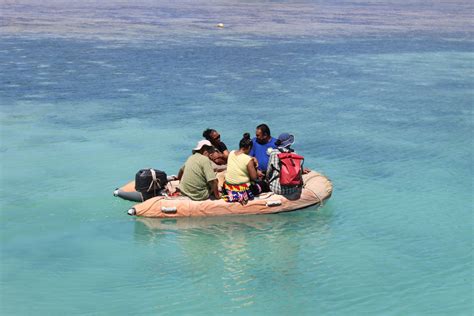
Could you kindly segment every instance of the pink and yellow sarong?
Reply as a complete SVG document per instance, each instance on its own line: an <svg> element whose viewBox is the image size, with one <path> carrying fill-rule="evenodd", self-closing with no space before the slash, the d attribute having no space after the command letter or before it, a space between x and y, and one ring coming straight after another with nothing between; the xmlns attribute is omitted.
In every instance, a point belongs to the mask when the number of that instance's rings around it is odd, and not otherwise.
<svg viewBox="0 0 474 316"><path fill-rule="evenodd" d="M242 204L243 205L247 204L248 201L254 199L254 196L250 189L250 187L248 183L240 184L230 184L226 182L224 184L224 188L225 194L223 195L223 199L228 202L238 202Z"/></svg>

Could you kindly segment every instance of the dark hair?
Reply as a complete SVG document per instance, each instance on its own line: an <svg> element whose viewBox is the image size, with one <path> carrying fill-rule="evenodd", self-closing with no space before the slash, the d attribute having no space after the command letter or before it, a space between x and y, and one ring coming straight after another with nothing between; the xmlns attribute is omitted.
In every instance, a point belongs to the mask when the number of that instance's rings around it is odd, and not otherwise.
<svg viewBox="0 0 474 316"><path fill-rule="evenodd" d="M203 145L199 151L198 152L202 154L205 152L212 153L216 150L214 148L213 146Z"/></svg>
<svg viewBox="0 0 474 316"><path fill-rule="evenodd" d="M269 125L263 124L261 124L257 126L257 129L260 129L263 134L269 136L271 136L270 130L268 126Z"/></svg>
<svg viewBox="0 0 474 316"><path fill-rule="evenodd" d="M214 132L216 131L213 129L208 128L208 129L205 130L202 135L205 139L211 141L211 139L210 135Z"/></svg>
<svg viewBox="0 0 474 316"><path fill-rule="evenodd" d="M240 140L239 144L239 148L251 148L253 144L253 143L250 137L250 135L248 132L243 134L243 138Z"/></svg>

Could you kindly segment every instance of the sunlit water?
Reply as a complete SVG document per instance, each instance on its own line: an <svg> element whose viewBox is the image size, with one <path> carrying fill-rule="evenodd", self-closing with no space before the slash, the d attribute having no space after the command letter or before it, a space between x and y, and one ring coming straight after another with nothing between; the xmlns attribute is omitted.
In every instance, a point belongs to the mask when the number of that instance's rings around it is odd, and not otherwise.
<svg viewBox="0 0 474 316"><path fill-rule="evenodd" d="M128 2L68 4L56 0L41 4L2 2L0 37L1 211L0 312L6 315L69 315L73 314L176 315L268 314L273 315L381 315L470 315L473 311L473 69L471 5L468 1L385 3L380 1L274 2L141 2L132 6ZM131 203L112 198L112 190L132 179L137 169L152 166L175 174L206 127L217 128L228 146L235 149L243 132L253 133L256 125L266 121L275 135L286 131L296 134L295 149L306 157L305 165L329 175L335 187L332 199L322 207L284 214L259 216L166 220L136 219L125 215ZM214 27L222 22L224 29Z"/></svg>

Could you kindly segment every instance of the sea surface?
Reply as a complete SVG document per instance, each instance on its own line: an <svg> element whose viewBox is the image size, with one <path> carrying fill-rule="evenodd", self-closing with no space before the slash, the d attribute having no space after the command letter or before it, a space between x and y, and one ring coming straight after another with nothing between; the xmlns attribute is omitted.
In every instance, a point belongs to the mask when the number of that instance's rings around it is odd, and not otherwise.
<svg viewBox="0 0 474 316"><path fill-rule="evenodd" d="M474 99L473 2L465 0L349 1L129 1L2 0L0 10L0 315L473 315L473 103ZM327 175L334 183L333 197L322 206L276 215L163 220L134 218L125 213L134 204L112 197L113 190L131 180L138 169L152 167L175 174L207 127L216 128L229 148L235 149L244 131L253 133L258 124L267 122L274 137L285 131L295 134L295 150L305 156L305 165Z"/></svg>

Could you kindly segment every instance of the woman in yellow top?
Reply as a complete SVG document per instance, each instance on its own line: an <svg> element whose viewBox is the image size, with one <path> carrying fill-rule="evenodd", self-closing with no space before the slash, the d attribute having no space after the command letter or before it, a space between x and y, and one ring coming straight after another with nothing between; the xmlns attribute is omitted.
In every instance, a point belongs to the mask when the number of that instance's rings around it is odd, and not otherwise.
<svg viewBox="0 0 474 316"><path fill-rule="evenodd" d="M246 204L250 200L254 199L254 195L250 189L251 183L257 180L258 177L257 172L257 168L258 164L256 159L248 155L252 147L252 141L249 133L245 133L239 143L239 150L231 151L228 156L227 163L227 169L225 177L224 190L225 192L224 199L229 202L238 202L242 204Z"/></svg>

